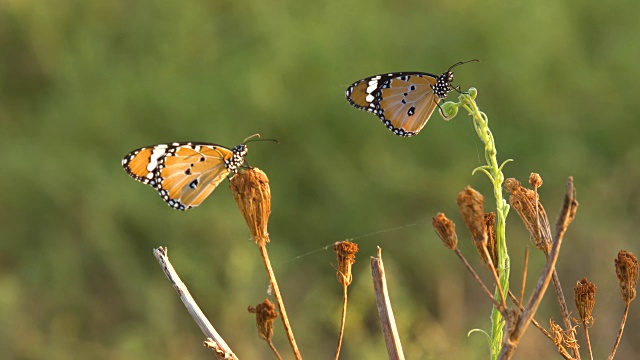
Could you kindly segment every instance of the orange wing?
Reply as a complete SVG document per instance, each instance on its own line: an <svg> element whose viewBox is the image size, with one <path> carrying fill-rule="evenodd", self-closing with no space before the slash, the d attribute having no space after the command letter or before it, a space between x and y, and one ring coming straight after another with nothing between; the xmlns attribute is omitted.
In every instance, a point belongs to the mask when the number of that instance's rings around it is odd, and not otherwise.
<svg viewBox="0 0 640 360"><path fill-rule="evenodd" d="M386 127L397 135L409 137L418 134L428 120L441 99L445 98L451 87L449 82L453 80L452 73L448 71L439 76L427 73L413 72L406 72L383 74L370 77L357 81L346 90L346 98L352 106L375 114L382 120Z"/></svg>
<svg viewBox="0 0 640 360"><path fill-rule="evenodd" d="M130 152L122 161L122 165L130 176L137 180L154 187L168 204L175 209L184 210L200 205L211 193L231 172L235 173L244 162L244 156L247 151L244 143L232 149L213 144L189 142L183 143L161 144L143 148Z"/></svg>

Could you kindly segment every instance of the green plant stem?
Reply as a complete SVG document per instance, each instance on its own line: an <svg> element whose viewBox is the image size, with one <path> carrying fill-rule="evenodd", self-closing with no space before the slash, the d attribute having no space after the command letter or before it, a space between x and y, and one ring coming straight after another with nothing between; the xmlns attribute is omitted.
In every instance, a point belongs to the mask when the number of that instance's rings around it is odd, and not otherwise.
<svg viewBox="0 0 640 360"><path fill-rule="evenodd" d="M497 158L497 152L493 136L488 126L488 119L485 113L481 112L475 102L475 89L470 89L469 94L461 94L459 98L461 106L472 116L475 130L478 135L485 145L485 159L487 164L477 168L473 172L482 171L487 175L493 184L496 203L497 222L496 223L496 242L498 258L496 267L499 275L499 282L503 292L507 293L509 289L509 278L510 262L507 250L505 234L505 222L509 210L509 206L503 197L502 190L502 184L504 180L504 176L502 173L502 168L507 161L501 165L498 165ZM492 359L496 359L500 352L502 340L503 330L505 322L500 313L494 306L491 313L492 327L491 337L490 338ZM499 297L499 292L496 287L495 294L497 300Z"/></svg>

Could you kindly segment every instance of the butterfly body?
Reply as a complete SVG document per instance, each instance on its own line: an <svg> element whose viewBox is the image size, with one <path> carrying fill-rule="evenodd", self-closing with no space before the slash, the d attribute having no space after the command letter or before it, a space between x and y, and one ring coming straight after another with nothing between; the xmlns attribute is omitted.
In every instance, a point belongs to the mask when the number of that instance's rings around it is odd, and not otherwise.
<svg viewBox="0 0 640 360"><path fill-rule="evenodd" d="M370 112L377 116L384 124L390 130L396 135L408 137L418 134L427 122L440 101L446 97L450 91L454 89L451 84L454 78L452 68L464 62L459 62L440 75L421 72L401 72L376 75L357 81L347 88L346 97L349 103L356 108Z"/></svg>
<svg viewBox="0 0 640 360"><path fill-rule="evenodd" d="M122 166L129 175L136 180L153 187L171 207L180 210L186 210L200 205L228 175L237 173L237 169L244 164L244 157L247 153L247 146L242 144L230 149L216 144L196 142L176 142L168 144L159 144L138 149L131 152L122 159Z"/></svg>

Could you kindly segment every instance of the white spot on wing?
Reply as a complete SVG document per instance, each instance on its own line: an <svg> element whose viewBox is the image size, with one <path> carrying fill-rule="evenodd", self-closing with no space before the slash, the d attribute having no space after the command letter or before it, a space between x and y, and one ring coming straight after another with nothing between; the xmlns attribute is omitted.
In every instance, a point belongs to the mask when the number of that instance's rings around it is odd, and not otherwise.
<svg viewBox="0 0 640 360"><path fill-rule="evenodd" d="M150 157L150 161L148 165L147 166L147 171L151 172L156 168L158 163L158 159L163 155L165 154L166 150L166 145L163 147L157 146L159 147L154 148L152 155Z"/></svg>
<svg viewBox="0 0 640 360"><path fill-rule="evenodd" d="M368 102L371 103L374 101L374 96L370 94L364 99Z"/></svg>

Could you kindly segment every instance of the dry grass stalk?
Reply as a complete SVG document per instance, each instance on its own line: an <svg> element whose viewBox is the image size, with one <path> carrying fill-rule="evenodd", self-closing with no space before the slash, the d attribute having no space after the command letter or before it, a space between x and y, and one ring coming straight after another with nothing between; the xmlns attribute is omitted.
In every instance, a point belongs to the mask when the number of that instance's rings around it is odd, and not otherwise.
<svg viewBox="0 0 640 360"><path fill-rule="evenodd" d="M213 350L217 359L233 360L237 358L225 341L217 332L201 310L191 295L188 289L179 276L177 272L169 260L167 247L157 247L153 252L163 271L173 286L187 310L201 330L207 338L204 343L205 346Z"/></svg>
<svg viewBox="0 0 640 360"><path fill-rule="evenodd" d="M395 320L389 296L384 267L381 255L381 248L378 247L378 257L370 257L370 263L377 306L389 359L392 360L404 360L404 355Z"/></svg>
<svg viewBox="0 0 640 360"><path fill-rule="evenodd" d="M522 282L521 290L519 300L518 304L517 302L518 308L518 318L520 315L521 308L520 304L522 304L524 297L525 290L527 278L528 265L529 259L529 247L527 246L525 250L524 263L523 267ZM531 320L535 323L534 319Z"/></svg>

